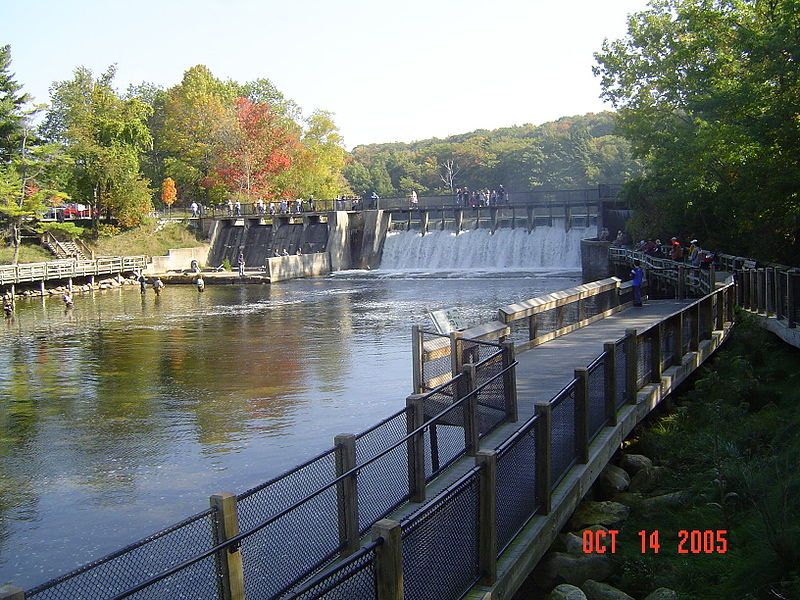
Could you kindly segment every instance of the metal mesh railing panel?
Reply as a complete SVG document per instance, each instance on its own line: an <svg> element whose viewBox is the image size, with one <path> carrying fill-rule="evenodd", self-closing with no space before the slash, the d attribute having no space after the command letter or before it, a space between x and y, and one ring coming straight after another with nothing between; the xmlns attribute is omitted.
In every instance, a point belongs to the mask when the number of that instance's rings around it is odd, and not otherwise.
<svg viewBox="0 0 800 600"><path fill-rule="evenodd" d="M405 599L410 600L422 600L459 598L479 579L479 534L478 509L479 471L475 469L420 512L412 516L403 526L403 566Z"/></svg>
<svg viewBox="0 0 800 600"><path fill-rule="evenodd" d="M408 409L406 408L385 419L379 424L357 435L355 443L356 464L360 465L400 440L408 434Z"/></svg>
<svg viewBox="0 0 800 600"><path fill-rule="evenodd" d="M624 338L617 341L615 345L616 361L616 375L615 406L617 410L626 402L626 390L627 382L626 378L627 370L627 352Z"/></svg>
<svg viewBox="0 0 800 600"><path fill-rule="evenodd" d="M559 482L574 463L577 455L575 427L576 423L575 412L576 408L575 395L575 379L559 393L552 402L551 468L551 477L553 487Z"/></svg>
<svg viewBox="0 0 800 600"><path fill-rule="evenodd" d="M289 512L279 517L266 526L242 539L241 550L244 572L248 574L245 580L245 592L248 599L268 599L283 593L314 573L342 548L339 540L337 490L334 483L319 494L307 500Z"/></svg>
<svg viewBox="0 0 800 600"><path fill-rule="evenodd" d="M776 273L777 285L776 312L777 319L785 319L787 316L787 300L788 278L788 273L785 271L780 271Z"/></svg>
<svg viewBox="0 0 800 600"><path fill-rule="evenodd" d="M358 472L357 481L359 527L362 534L368 530L376 521L382 518L408 499L409 493L408 442L398 446L363 468Z"/></svg>
<svg viewBox="0 0 800 600"><path fill-rule="evenodd" d="M708 331L711 324L709 320L708 313L708 299L701 301L699 308L699 314L700 340L708 339Z"/></svg>
<svg viewBox="0 0 800 600"><path fill-rule="evenodd" d="M170 600L177 599L218 600L222 595L219 590L220 581L215 577L216 581L210 580L208 574L217 572L217 559L213 555L190 565L171 576L167 577L128 597L132 600ZM107 598L112 596L105 591L102 597Z"/></svg>
<svg viewBox="0 0 800 600"><path fill-rule="evenodd" d="M35 598L39 600L92 600L116 595L135 587L157 574L185 561L215 546L214 528L215 511L209 509L97 561L34 588L26 593L26 598ZM197 592L197 598L215 597L218 585L217 571L214 561L204 560L151 587L155 591L147 598L170 599L174 590L185 589Z"/></svg>
<svg viewBox="0 0 800 600"><path fill-rule="evenodd" d="M588 370L588 415L589 437L590 441L594 439L607 422L606 409L605 386L605 352L600 358L592 363Z"/></svg>
<svg viewBox="0 0 800 600"><path fill-rule="evenodd" d="M477 406L479 435L484 436L493 430L506 419L505 403L505 389L504 378L501 374L503 370L503 356L500 352L485 360L476 367Z"/></svg>
<svg viewBox="0 0 800 600"><path fill-rule="evenodd" d="M246 531L293 505L336 478L335 450L331 449L299 466L287 473L238 495L238 510L240 530Z"/></svg>
<svg viewBox="0 0 800 600"><path fill-rule="evenodd" d="M329 572L317 578L297 592L291 597L295 600L318 600L323 598L327 600L373 600L377 597L375 576L376 572L376 562L375 549L378 543L372 543L359 551Z"/></svg>
<svg viewBox="0 0 800 600"><path fill-rule="evenodd" d="M534 418L508 441L497 453L496 492L496 519L498 556L502 553L517 533L537 510L538 506L536 495L536 419Z"/></svg>
<svg viewBox="0 0 800 600"><path fill-rule="evenodd" d="M638 341L637 364L637 388L640 388L651 380L652 368L651 355L652 357L652 338L649 332L640 336Z"/></svg>
<svg viewBox="0 0 800 600"><path fill-rule="evenodd" d="M800 322L800 275L794 274L789 277L787 287L791 284L793 293L794 303L793 305L794 309L793 315L789 315L795 323Z"/></svg>
<svg viewBox="0 0 800 600"><path fill-rule="evenodd" d="M452 406L456 401L456 391L465 376L460 375L450 383L439 388L435 392L427 394L423 402L425 421L430 421L425 432L425 447L426 477L429 481L464 453L466 449L464 431L465 411L462 405L454 408L441 417L433 418Z"/></svg>

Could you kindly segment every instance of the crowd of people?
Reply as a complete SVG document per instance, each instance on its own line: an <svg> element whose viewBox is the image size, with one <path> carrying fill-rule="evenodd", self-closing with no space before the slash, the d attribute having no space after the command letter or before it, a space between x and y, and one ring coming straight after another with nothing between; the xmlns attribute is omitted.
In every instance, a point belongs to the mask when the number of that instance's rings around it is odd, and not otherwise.
<svg viewBox="0 0 800 600"><path fill-rule="evenodd" d="M484 207L491 207L505 205L509 204L509 197L502 183L497 189L489 190L488 188L475 190L469 190L469 187L457 188L455 192L458 207L463 207L477 208Z"/></svg>

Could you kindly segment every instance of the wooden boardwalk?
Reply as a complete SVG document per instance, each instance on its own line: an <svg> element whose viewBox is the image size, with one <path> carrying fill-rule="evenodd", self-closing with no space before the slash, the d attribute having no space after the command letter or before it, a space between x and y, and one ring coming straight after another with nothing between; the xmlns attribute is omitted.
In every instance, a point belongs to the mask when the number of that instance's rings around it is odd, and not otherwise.
<svg viewBox="0 0 800 600"><path fill-rule="evenodd" d="M517 356L518 364L516 374L519 419L517 423L504 423L481 440L481 449L488 450L495 449L515 432L534 414L536 403L546 403L573 380L575 368L586 367L603 352L603 342L616 341L624 336L626 329L643 330L693 302L693 300L658 300L647 303L641 308L632 307L526 351ZM427 490L427 500L431 499L467 473L475 464L474 457L464 456L458 460L445 472L429 483ZM399 521L419 509L423 505L406 503L386 518Z"/></svg>

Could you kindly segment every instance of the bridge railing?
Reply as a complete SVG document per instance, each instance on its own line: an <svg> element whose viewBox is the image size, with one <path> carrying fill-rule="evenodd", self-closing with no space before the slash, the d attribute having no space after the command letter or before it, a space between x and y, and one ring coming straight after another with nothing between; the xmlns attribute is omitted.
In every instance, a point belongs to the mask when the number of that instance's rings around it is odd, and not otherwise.
<svg viewBox="0 0 800 600"><path fill-rule="evenodd" d="M609 247L609 259L611 263L630 265L634 260L638 260L645 272L645 278L652 289L658 285L680 291L678 295L682 294L700 296L710 293L714 289L716 267L712 265L705 267L695 267L690 264L650 255L645 253L625 248Z"/></svg>
<svg viewBox="0 0 800 600"><path fill-rule="evenodd" d="M575 377L549 401L537 404L535 414L512 435L493 450L478 453L475 466L417 512L399 522L400 537L395 537L389 524L375 531L375 542L383 547L378 555L370 545L356 561L334 565L303 590L302 598L378 598L375 587L397 591L402 583L406 598L421 599L433 598L460 599L475 583L493 584L497 560L534 515L547 515L558 507L553 505L555 488L569 475L571 468L588 462L590 446L606 427L616 426L620 412L628 404L636 404L639 391L653 384L661 385L662 373L672 365L681 365L687 352L699 351L700 345L731 326L735 296L733 283L728 283L641 332L629 330L624 337L604 344L604 351L585 368L575 370ZM400 567L390 561L399 554L402 558ZM317 595L304 595L318 590Z"/></svg>
<svg viewBox="0 0 800 600"><path fill-rule="evenodd" d="M629 287L622 287L620 279L613 277L534 298L500 308L498 312L498 320L510 328L510 337L519 351L525 350L570 332L622 309L632 301Z"/></svg>
<svg viewBox="0 0 800 600"><path fill-rule="evenodd" d="M5 285L34 282L57 279L68 279L73 277L106 275L127 272L137 272L147 267L147 256L127 256L125 257L110 257L87 260L68 259L45 262L0 266L0 285Z"/></svg>

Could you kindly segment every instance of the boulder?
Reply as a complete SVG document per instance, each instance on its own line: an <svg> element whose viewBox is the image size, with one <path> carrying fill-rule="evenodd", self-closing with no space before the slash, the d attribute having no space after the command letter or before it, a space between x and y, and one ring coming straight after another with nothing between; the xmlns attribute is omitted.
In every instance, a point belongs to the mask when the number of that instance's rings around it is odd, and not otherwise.
<svg viewBox="0 0 800 600"><path fill-rule="evenodd" d="M622 454L622 455L619 461L619 467L625 470L629 475L633 476L644 468L652 467L653 465L651 460L647 456L636 454Z"/></svg>
<svg viewBox="0 0 800 600"><path fill-rule="evenodd" d="M634 600L631 596L616 588L607 584L598 582L593 580L588 580L580 587L588 600Z"/></svg>
<svg viewBox="0 0 800 600"><path fill-rule="evenodd" d="M655 467L646 467L637 472L630 482L629 491L634 492L648 492L654 490L664 478L667 472L666 468L657 466Z"/></svg>
<svg viewBox="0 0 800 600"><path fill-rule="evenodd" d="M596 488L599 494L604 498L612 498L617 494L626 490L629 486L631 481L627 472L619 467L609 464L605 468L601 473L596 482Z"/></svg>
<svg viewBox="0 0 800 600"><path fill-rule="evenodd" d="M619 525L626 520L630 512L630 508L618 502L606 501L599 502L589 501L585 501L580 504L570 520L569 524L569 528L575 530L584 528L590 525L603 525L609 527L614 527Z"/></svg>
<svg viewBox="0 0 800 600"><path fill-rule="evenodd" d="M580 588L567 584L562 584L554 588L548 597L548 600L587 600L586 596Z"/></svg>
<svg viewBox="0 0 800 600"><path fill-rule="evenodd" d="M582 537L573 533L562 533L557 536L552 546L553 551L565 552L572 555L584 555Z"/></svg>
<svg viewBox="0 0 800 600"><path fill-rule="evenodd" d="M612 572L612 560L610 556L606 555L591 554L579 556L558 552L554 552L547 555L534 571L534 579L539 586L546 588L562 583L566 583L574 585L580 585L588 579L599 580L606 579Z"/></svg>
<svg viewBox="0 0 800 600"><path fill-rule="evenodd" d="M658 588L647 596L644 600L678 600L678 594L674 591L670 589L666 588Z"/></svg>
<svg viewBox="0 0 800 600"><path fill-rule="evenodd" d="M683 491L678 491L643 499L639 504L639 509L646 514L654 514L664 509L677 508L688 505L691 499L691 495L687 492Z"/></svg>

